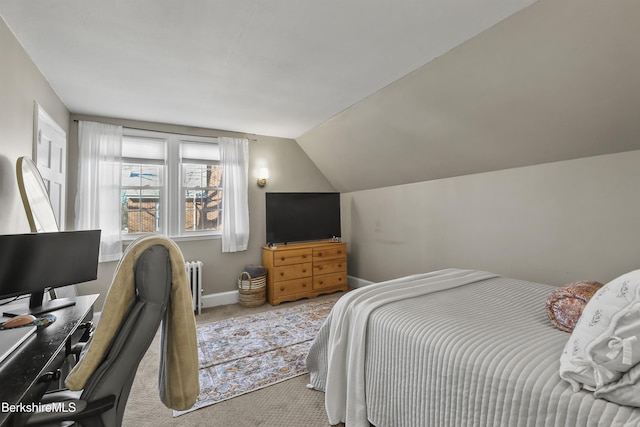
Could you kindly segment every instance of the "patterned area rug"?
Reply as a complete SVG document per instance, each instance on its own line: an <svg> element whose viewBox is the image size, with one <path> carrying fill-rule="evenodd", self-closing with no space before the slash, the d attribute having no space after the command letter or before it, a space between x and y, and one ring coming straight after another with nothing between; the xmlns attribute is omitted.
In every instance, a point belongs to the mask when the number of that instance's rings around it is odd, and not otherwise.
<svg viewBox="0 0 640 427"><path fill-rule="evenodd" d="M268 311L198 326L197 331L199 357L200 395L192 408L186 411L174 411L174 417L257 390L306 373L305 360L313 339L339 296L284 308L278 308Z"/></svg>

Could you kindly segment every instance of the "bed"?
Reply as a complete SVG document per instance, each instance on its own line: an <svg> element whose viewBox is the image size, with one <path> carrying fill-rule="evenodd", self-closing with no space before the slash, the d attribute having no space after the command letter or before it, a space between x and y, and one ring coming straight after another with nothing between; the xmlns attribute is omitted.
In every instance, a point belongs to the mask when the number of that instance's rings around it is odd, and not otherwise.
<svg viewBox="0 0 640 427"><path fill-rule="evenodd" d="M640 426L640 408L595 397L594 393L560 378L560 358L573 335L552 326L544 307L546 299L557 287L498 276L487 272L447 269L374 284L347 293L337 302L312 345L306 361L310 376L310 387L324 392L329 424L345 422L347 427L369 426L386 427L446 426Z"/></svg>

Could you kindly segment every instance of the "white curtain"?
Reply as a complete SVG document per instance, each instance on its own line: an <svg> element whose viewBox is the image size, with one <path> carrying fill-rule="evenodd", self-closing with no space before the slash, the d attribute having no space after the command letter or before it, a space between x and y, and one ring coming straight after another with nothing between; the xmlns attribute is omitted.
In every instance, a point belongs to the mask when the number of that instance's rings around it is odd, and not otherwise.
<svg viewBox="0 0 640 427"><path fill-rule="evenodd" d="M75 226L76 230L91 229L101 229L100 262L120 260L122 252L120 201L121 161L122 139L122 126L117 126L93 122L79 121L79 140L78 185L75 206Z"/></svg>
<svg viewBox="0 0 640 427"><path fill-rule="evenodd" d="M218 138L223 169L223 177L222 181L223 195L222 252L232 252L243 251L247 249L249 237L248 183L248 140L224 137Z"/></svg>

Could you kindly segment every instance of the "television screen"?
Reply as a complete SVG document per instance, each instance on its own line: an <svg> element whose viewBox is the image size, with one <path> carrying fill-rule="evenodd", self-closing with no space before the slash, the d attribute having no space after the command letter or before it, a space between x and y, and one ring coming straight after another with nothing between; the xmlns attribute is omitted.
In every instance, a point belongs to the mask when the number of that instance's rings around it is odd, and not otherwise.
<svg viewBox="0 0 640 427"><path fill-rule="evenodd" d="M340 193L278 193L266 192L266 243L282 243L323 240L341 236L340 207Z"/></svg>

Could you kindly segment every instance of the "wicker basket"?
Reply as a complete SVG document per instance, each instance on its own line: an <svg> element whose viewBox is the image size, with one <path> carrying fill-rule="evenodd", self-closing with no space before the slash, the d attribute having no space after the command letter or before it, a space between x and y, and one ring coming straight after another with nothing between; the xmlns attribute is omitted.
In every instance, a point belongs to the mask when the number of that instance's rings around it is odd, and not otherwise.
<svg viewBox="0 0 640 427"><path fill-rule="evenodd" d="M258 277L252 278L248 272L244 271L240 275L238 279L239 297L239 305L246 307L255 307L260 306L266 303L266 274Z"/></svg>

